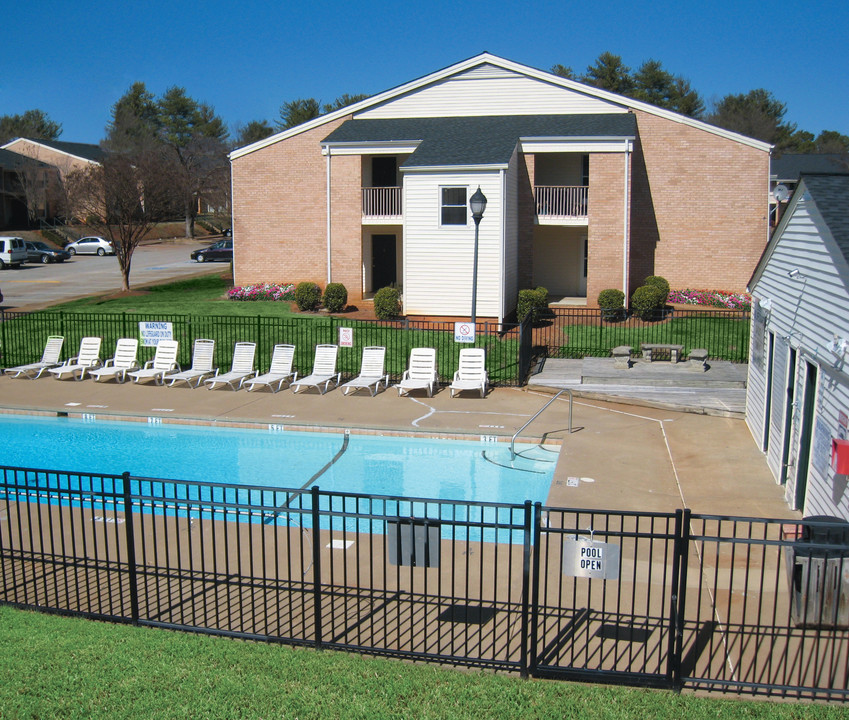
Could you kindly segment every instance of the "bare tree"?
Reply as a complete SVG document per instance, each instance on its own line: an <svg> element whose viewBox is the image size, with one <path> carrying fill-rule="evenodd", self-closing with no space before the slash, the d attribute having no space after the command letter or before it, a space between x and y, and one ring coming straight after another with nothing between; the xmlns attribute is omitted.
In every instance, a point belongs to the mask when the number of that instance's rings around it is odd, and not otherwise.
<svg viewBox="0 0 849 720"><path fill-rule="evenodd" d="M130 275L132 256L141 241L155 224L166 217L173 195L169 180L168 165L163 148L157 144L133 153L115 153L106 156L100 165L71 173L66 182L69 203L83 213L92 230L108 238L113 244L122 276L122 291L130 290Z"/></svg>

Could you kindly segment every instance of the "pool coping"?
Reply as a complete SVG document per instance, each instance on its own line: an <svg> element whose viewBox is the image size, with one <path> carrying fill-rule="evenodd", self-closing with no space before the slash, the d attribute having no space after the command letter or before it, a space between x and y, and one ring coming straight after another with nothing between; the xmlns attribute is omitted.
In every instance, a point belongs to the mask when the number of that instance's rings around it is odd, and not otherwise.
<svg viewBox="0 0 849 720"><path fill-rule="evenodd" d="M513 438L506 435L477 433L441 432L429 430L399 430L388 428L369 428L341 425L315 425L303 423L271 423L259 421L209 419L182 415L143 415L128 413L98 413L95 408L70 410L21 408L2 406L0 410L0 415L25 415L45 417L66 417L86 422L115 421L145 423L153 425L179 425L234 428L278 432L288 431L303 432L343 433L353 435L395 437L406 437L480 442L484 444L495 443L510 443ZM522 435L521 440L517 439L518 444L530 444L560 449L563 443L562 438Z"/></svg>

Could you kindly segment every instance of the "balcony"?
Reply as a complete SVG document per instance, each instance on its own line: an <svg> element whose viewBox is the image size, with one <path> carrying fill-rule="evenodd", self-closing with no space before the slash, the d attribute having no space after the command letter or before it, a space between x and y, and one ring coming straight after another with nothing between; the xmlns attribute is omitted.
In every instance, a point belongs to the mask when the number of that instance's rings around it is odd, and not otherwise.
<svg viewBox="0 0 849 720"><path fill-rule="evenodd" d="M362 189L362 213L363 221L373 224L398 222L402 216L402 198L401 187L368 187Z"/></svg>
<svg viewBox="0 0 849 720"><path fill-rule="evenodd" d="M588 186L534 186L536 216L539 224L565 225L586 225L588 221L587 208Z"/></svg>

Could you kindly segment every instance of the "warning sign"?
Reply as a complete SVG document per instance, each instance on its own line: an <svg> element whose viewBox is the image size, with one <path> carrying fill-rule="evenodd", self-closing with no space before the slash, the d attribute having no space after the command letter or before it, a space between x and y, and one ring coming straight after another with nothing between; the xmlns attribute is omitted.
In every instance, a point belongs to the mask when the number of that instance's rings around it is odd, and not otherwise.
<svg viewBox="0 0 849 720"><path fill-rule="evenodd" d="M339 347L353 347L353 328L339 327Z"/></svg>
<svg viewBox="0 0 849 720"><path fill-rule="evenodd" d="M620 549L618 545L578 537L564 539L562 570L564 575L579 577L616 580L619 578L619 569Z"/></svg>
<svg viewBox="0 0 849 720"><path fill-rule="evenodd" d="M475 340L476 324L469 322L455 322L455 342L466 343L474 343Z"/></svg>

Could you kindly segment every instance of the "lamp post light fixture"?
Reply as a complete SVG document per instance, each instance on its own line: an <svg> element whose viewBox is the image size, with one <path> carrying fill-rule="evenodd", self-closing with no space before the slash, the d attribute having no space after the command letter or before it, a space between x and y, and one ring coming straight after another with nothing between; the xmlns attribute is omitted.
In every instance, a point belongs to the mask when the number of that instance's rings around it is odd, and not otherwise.
<svg viewBox="0 0 849 720"><path fill-rule="evenodd" d="M471 306L471 323L474 327L476 320L477 271L478 266L479 226L487 204L487 199L479 187L470 199L469 204L475 224L475 231L473 265L472 297Z"/></svg>

